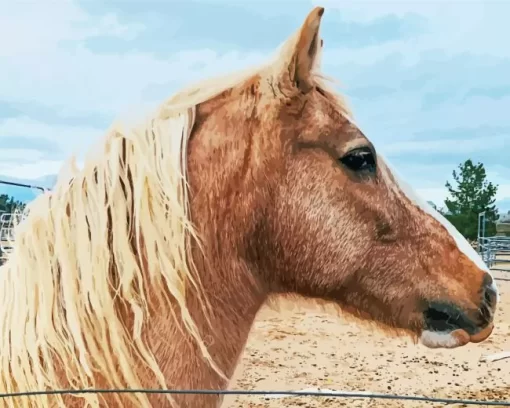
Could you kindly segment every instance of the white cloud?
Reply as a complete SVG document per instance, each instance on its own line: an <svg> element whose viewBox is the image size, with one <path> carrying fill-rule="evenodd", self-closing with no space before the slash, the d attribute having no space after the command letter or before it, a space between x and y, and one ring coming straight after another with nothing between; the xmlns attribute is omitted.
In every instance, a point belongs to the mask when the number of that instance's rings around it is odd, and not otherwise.
<svg viewBox="0 0 510 408"><path fill-rule="evenodd" d="M134 38L146 28L141 24L126 24L114 12L91 16L73 0L0 0L2 11L0 15L0 95L2 99L20 102L32 102L58 110L62 115L77 113L100 113L111 117L139 115L185 84L200 78L227 72L263 61L268 55L258 52L220 54L212 50L183 51L164 58L140 50L122 54L108 53L95 54L86 48L86 40L95 37L107 37L128 40ZM404 17L412 14L426 19L425 32L415 37L360 48L328 47L330 41L327 37L324 64L335 67L334 76L343 79L342 73L353 67L348 84L398 86L389 82L384 72L377 72L378 63L395 54L405 59L394 69L415 70L426 51L439 50L448 54L435 82L446 88L454 81L463 81L462 72L448 65L448 55L466 53L503 57L510 56L507 37L501 34L509 31L506 16L496 2L486 5L476 1L448 2L441 0L417 1L343 1L326 0L320 2L328 8L337 8L345 19L366 24L380 17L393 15ZM460 148L457 140L405 141L414 131L454 129L461 123L467 127L477 127L484 123L494 126L510 126L508 111L510 98L493 99L477 97L424 110L419 91L405 92L395 88L395 94L353 106L356 116L361 118L369 138L377 140L385 153L420 151L436 152ZM104 133L105 129L47 124L23 117L0 122L0 135L29 137L55 142L62 152L62 160L75 151L81 152ZM0 153L0 173L29 177L56 172L61 163L60 158L49 160L33 149L19 149ZM472 83L500 85L505 80L510 84L507 75L476 79L473 72ZM421 180L421 190L439 198L445 191ZM33 164L8 163L5 159L9 156L33 160ZM464 151L475 149L482 141L473 140L459 145ZM491 135L500 147L504 136ZM441 83L440 72L447 73Z"/></svg>
<svg viewBox="0 0 510 408"><path fill-rule="evenodd" d="M92 16L71 0L9 1L6 5L2 7L0 18L0 47L2 55L0 66L0 95L3 100L24 103L34 103L57 110L63 116L75 113L97 113L108 116L125 118L140 117L161 100L175 91L171 85L180 87L188 82L260 62L266 56L259 53L246 53L228 52L221 55L212 50L183 51L165 59L148 53L134 50L125 54L107 53L95 54L85 47L85 40L96 37L120 38L128 40L137 36L145 27L140 24L124 24L113 12ZM48 124L28 117L17 117L0 120L0 142L4 141L0 155L0 174L29 178L58 172L64 159L75 153L80 157L107 130L86 126L73 126ZM56 151L50 156L35 148L9 148L5 141L19 136L36 142L47 141L49 146L57 145ZM155 95L147 96L149 86Z"/></svg>
<svg viewBox="0 0 510 408"><path fill-rule="evenodd" d="M0 174L4 176L8 176L27 180L34 179L47 175L58 174L63 164L63 160L39 160L29 163L0 162Z"/></svg>
<svg viewBox="0 0 510 408"><path fill-rule="evenodd" d="M179 86L199 78L237 69L260 61L266 56L255 52L245 54L233 52L219 54L212 50L183 51L165 59L145 52L135 51L123 54L107 53L95 54L85 47L84 40L99 36L129 39L137 35L144 27L139 24L123 24L115 14L110 13L94 17L89 15L71 0L39 0L35 2L9 2L8 12L0 14L0 47L3 56L7 56L0 65L0 95L5 99L20 102L34 102L57 109L63 113L96 112L114 115L136 101L143 102L149 99L144 94L150 84L161 84L161 95L168 95L177 89L169 89L169 83L173 82Z"/></svg>
<svg viewBox="0 0 510 408"><path fill-rule="evenodd" d="M425 140L403 141L385 144L380 149L387 155L420 152L425 152L432 155L436 153L445 153L449 152L457 154L461 154L477 153L482 150L493 149L501 149L508 145L510 139L510 135L488 135L484 138L470 139L447 139Z"/></svg>
<svg viewBox="0 0 510 408"><path fill-rule="evenodd" d="M426 1L420 0L323 0L321 1L313 1L313 3L321 4L325 7L339 10L346 19L353 21L366 23L381 17L393 15L400 17L404 17L410 15L418 15L436 19L441 18L447 13L454 8L458 9L461 3L463 7L474 8L478 10L483 9L483 4L478 0L469 0L444 2L444 0L428 0Z"/></svg>
<svg viewBox="0 0 510 408"><path fill-rule="evenodd" d="M14 163L22 161L37 161L42 159L45 154L41 151L36 149L26 148L10 148L3 146L0 150L0 165L4 164L4 167L8 167ZM1 144L1 138L0 141Z"/></svg>
<svg viewBox="0 0 510 408"><path fill-rule="evenodd" d="M372 64L390 54L399 53L405 58L408 64L413 64L420 60L420 54L428 50L440 50L457 53L466 52L486 56L510 57L510 49L507 45L507 37L509 30L507 16L510 11L510 3L501 1L487 2L476 0L453 1L435 0L422 1L418 0L395 1L377 0L311 0L312 4L325 6L326 10L331 9L337 10L345 20L363 23L367 23L379 18L394 16L401 18L412 15L426 19L426 27L422 34L410 39L406 38L372 46L355 49L339 48L340 56L346 61L351 61L357 63Z"/></svg>
<svg viewBox="0 0 510 408"><path fill-rule="evenodd" d="M56 174L60 171L62 164L71 156L75 156L79 159L103 136L106 130L90 127L84 127L60 125L51 125L24 117L18 117L0 121L0 168L0 175L29 179L34 179L45 175ZM9 148L8 142L17 136L22 137L26 140L33 140L33 146L44 146L44 142L48 142L48 149L30 147L30 141L26 147ZM3 139L2 135L9 136Z"/></svg>
<svg viewBox="0 0 510 408"><path fill-rule="evenodd" d="M449 196L448 191L445 187L433 187L429 188L417 188L416 191L424 198L428 201L433 201L439 208L444 207L444 200ZM501 200L505 199L510 198L510 183L505 184L500 184L498 187L498 191L496 196L496 200Z"/></svg>
<svg viewBox="0 0 510 408"><path fill-rule="evenodd" d="M497 185L498 185L498 189L496 197L497 200L501 200L510 198L510 188L509 177L508 173L501 175L496 172L491 172L487 171L487 176L490 181Z"/></svg>
<svg viewBox="0 0 510 408"><path fill-rule="evenodd" d="M144 29L143 25L137 24L121 24L115 14L107 13L98 18L94 18L85 12L73 0L18 0L14 1L4 0L0 17L0 47L3 56L16 59L23 55L42 55L59 50L59 46L66 41L72 41L79 42L91 37L104 36L128 39L133 38Z"/></svg>
<svg viewBox="0 0 510 408"><path fill-rule="evenodd" d="M52 153L67 156L76 152L81 152L86 149L97 140L105 133L105 129L100 129L92 127L57 125L51 125L25 117L17 117L0 120L0 143L2 143L2 136L15 137L19 136L37 141L47 141L49 145L57 145L60 150ZM1 151L2 157L7 158L9 147L3 143ZM38 154L43 154L43 151Z"/></svg>
<svg viewBox="0 0 510 408"><path fill-rule="evenodd" d="M168 96L177 89L170 89L169 83L178 79L179 86L199 78L221 73L227 69L234 70L262 60L263 56L256 53L242 55L231 53L221 55L209 50L204 51L200 57L194 53L183 55L177 55L171 60L158 59L148 54L137 52L122 55L108 54L95 54L85 48L81 47L74 50L73 55L57 52L44 56L46 62L42 66L39 56L29 54L24 58L10 61L6 66L0 66L0 72L4 71L5 77L9 77L9 82L2 84L2 94L11 100L20 101L36 101L40 104L58 109L65 114L91 112L106 114L115 114L135 101L143 101L148 99L144 94L150 85L161 84L161 94ZM199 57L206 65L200 69L194 68L195 62ZM36 71L33 66L39 66Z"/></svg>

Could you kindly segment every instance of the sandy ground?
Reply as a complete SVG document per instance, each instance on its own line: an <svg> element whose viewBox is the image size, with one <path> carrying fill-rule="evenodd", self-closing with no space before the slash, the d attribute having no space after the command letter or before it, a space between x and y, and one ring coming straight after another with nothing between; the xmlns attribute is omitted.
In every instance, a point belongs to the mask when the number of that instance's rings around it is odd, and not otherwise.
<svg viewBox="0 0 510 408"><path fill-rule="evenodd" d="M489 363L479 363L480 355L510 350L510 272L495 272L501 292L501 297L494 334L486 341L477 345L470 345L454 350L430 350L407 339L389 337L358 323L346 321L318 310L305 309L276 311L266 308L261 311L255 324L242 360L231 388L249 390L298 390L314 387L350 391L369 391L383 393L466 399L510 401L510 359ZM320 397L269 399L262 396L243 396L226 400L224 407L234 408L299 407L439 407L444 405L421 402L334 398ZM458 407L467 405L449 405Z"/></svg>

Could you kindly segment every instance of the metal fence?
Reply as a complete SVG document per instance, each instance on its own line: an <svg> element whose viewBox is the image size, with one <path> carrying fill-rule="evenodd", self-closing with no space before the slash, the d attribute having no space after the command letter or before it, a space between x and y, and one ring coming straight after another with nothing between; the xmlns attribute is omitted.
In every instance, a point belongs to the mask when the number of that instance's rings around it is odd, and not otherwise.
<svg viewBox="0 0 510 408"><path fill-rule="evenodd" d="M482 258L489 268L494 270L510 272L510 237L504 236L499 236L485 237L486 228L485 227L486 221L485 216L485 212L483 212L478 215L478 230L477 249Z"/></svg>
<svg viewBox="0 0 510 408"><path fill-rule="evenodd" d="M26 215L25 211L22 211L14 213L0 212L0 266L7 256L12 250L12 244L15 238L14 235L14 226L18 224L21 220ZM47 188L40 186L22 183L0 179L0 184L11 186L38 190L41 192L49 191Z"/></svg>
<svg viewBox="0 0 510 408"><path fill-rule="evenodd" d="M4 259L12 250L12 244L15 238L14 233L14 226L17 225L23 216L23 213L4 213L0 215L0 259Z"/></svg>
<svg viewBox="0 0 510 408"><path fill-rule="evenodd" d="M490 269L495 270L510 272L510 237L498 236L492 237L479 237L478 244L478 250L484 261Z"/></svg>

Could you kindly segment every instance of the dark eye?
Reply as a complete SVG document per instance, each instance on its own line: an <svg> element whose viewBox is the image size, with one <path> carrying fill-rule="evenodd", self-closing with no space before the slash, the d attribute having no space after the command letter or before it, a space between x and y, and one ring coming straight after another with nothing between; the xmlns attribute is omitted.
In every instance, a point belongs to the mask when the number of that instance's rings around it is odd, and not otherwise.
<svg viewBox="0 0 510 408"><path fill-rule="evenodd" d="M355 149L351 151L341 158L339 160L341 163L351 170L355 172L371 173L375 173L376 167L376 160L370 148L361 148Z"/></svg>

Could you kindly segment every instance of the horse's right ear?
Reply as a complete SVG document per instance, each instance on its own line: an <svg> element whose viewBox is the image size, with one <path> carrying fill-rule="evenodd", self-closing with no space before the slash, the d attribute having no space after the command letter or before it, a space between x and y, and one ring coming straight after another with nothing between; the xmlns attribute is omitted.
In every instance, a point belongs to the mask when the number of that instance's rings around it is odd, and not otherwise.
<svg viewBox="0 0 510 408"><path fill-rule="evenodd" d="M312 72L319 59L320 50L322 46L322 41L319 36L319 30L322 16L324 12L324 8L320 7L315 7L309 14L300 29L290 38L285 42L281 51L277 62L278 76L278 80L285 85L294 87L305 93L309 91L313 88L314 84Z"/></svg>

